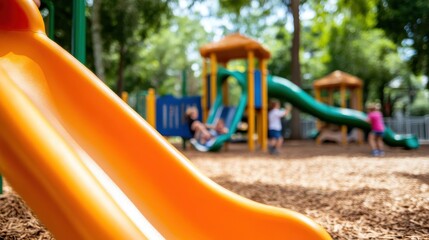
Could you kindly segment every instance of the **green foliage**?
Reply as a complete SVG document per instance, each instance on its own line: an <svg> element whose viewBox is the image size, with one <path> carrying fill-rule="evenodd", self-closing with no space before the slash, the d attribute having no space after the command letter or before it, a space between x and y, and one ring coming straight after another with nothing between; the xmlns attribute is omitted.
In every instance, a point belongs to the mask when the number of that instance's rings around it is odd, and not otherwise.
<svg viewBox="0 0 429 240"><path fill-rule="evenodd" d="M287 12L287 7L279 0L274 1L256 0L241 0L237 1L219 0L220 9L219 9L213 14L219 19L221 19L225 22L221 28L223 35L238 32L262 41L261 36L265 31L265 29L279 22L285 22L284 13Z"/></svg>
<svg viewBox="0 0 429 240"><path fill-rule="evenodd" d="M318 74L327 74L335 70L341 70L347 72L360 78L364 81L364 101L369 100L371 101L378 100L383 104L387 97L384 90L387 84L394 78L398 76L404 76L408 74L408 69L401 58L396 44L388 38L383 30L375 28L377 17L377 4L378 0L359 0L355 1L345 0L340 0L335 3L331 1L311 1L310 6L316 11L316 17L311 26L311 34L306 35L310 38L316 39L313 52L315 56L319 58L322 64L318 65L311 64L309 68L313 69L314 77L319 78ZM316 36L320 36L319 40Z"/></svg>
<svg viewBox="0 0 429 240"><path fill-rule="evenodd" d="M347 29L336 29L336 38L332 40L329 46L332 59L330 66L331 71L338 69L349 73L362 79L367 90L365 98L370 100L377 99L383 100L383 89L389 81L406 69L401 60L397 52L396 46L393 42L386 38L382 30L375 29L366 31L350 33Z"/></svg>
<svg viewBox="0 0 429 240"><path fill-rule="evenodd" d="M391 37L398 45L409 49L408 63L415 74L418 75L422 74L429 75L429 33L428 29L429 25L429 1L425 0L380 0L377 6L378 8L378 27L384 29L390 38ZM429 84L427 86L429 89Z"/></svg>
<svg viewBox="0 0 429 240"><path fill-rule="evenodd" d="M425 95L423 91L420 91L410 109L410 114L413 116L424 116L428 114L429 114L429 102L427 101L428 97L429 96Z"/></svg>
<svg viewBox="0 0 429 240"><path fill-rule="evenodd" d="M269 48L272 53L271 59L268 65L268 68L271 74L291 79L290 78L291 72L290 66L291 62L291 57L290 53L291 43L292 36L286 29L283 24L279 22L270 29L273 33L274 38L267 40L267 45L271 48Z"/></svg>
<svg viewBox="0 0 429 240"><path fill-rule="evenodd" d="M198 64L201 60L198 50L200 46L208 42L210 38L201 25L198 20L192 20L186 17L178 17L173 18L169 28L164 28L156 34L149 37L143 47L139 50L134 69L139 70L135 72L139 77L139 81L126 86L126 89L131 90L138 88L144 88L145 86L156 87L158 94L175 94L179 96L181 84L181 71L184 69L189 69L187 76L188 78L189 94L197 94L201 83L200 76L201 70Z"/></svg>
<svg viewBox="0 0 429 240"><path fill-rule="evenodd" d="M230 78L227 83L228 85L228 96L229 104L234 106L238 105L240 97L242 92L241 88L236 79Z"/></svg>
<svg viewBox="0 0 429 240"><path fill-rule="evenodd" d="M73 0L65 0L63 1L53 1L55 10L54 17L55 15L54 23L54 41L63 48L70 53L72 48L72 16ZM92 40L91 36L90 31L86 31L86 52L87 50L86 59L86 66L91 69L93 68L92 47ZM48 14L50 14L46 5L42 2L40 9L44 18L47 18ZM87 26L90 26L90 15L87 7L86 16L86 20Z"/></svg>
<svg viewBox="0 0 429 240"><path fill-rule="evenodd" d="M160 1L146 0L104 0L102 3L102 9L101 16L103 20L103 35L107 37L111 41L117 41L124 44L127 40L133 42L133 37L138 37L138 40L143 40L150 34L156 31L161 27L163 20L171 14L167 0Z"/></svg>
<svg viewBox="0 0 429 240"><path fill-rule="evenodd" d="M105 46L104 47L107 51L109 55L114 55L109 57L110 62L106 64L107 68L106 74L108 83L116 82L117 88L117 92L121 92L128 83L123 83L125 79L132 82L138 82L137 77L131 73L135 72L133 64L136 60L138 51L146 38L160 29L163 23L167 20L171 13L168 0L161 1L143 0L106 0L102 2L101 10L102 28L102 33Z"/></svg>
<svg viewBox="0 0 429 240"><path fill-rule="evenodd" d="M58 1L54 3L55 9L55 31L54 35L55 37L55 41L61 46L68 51L71 52L71 46L72 24L72 0L65 1ZM47 13L47 8L43 2L40 8L43 13L45 7Z"/></svg>
<svg viewBox="0 0 429 240"><path fill-rule="evenodd" d="M237 15L241 14L240 13L240 10L244 7L250 5L250 3L253 1L249 0L238 0L234 1L226 0L219 0L220 6L225 10L233 13Z"/></svg>
<svg viewBox="0 0 429 240"><path fill-rule="evenodd" d="M337 5L343 15L345 22L352 21L354 26L358 26L361 28L371 28L375 26L376 22L377 12L375 11L378 0L339 0Z"/></svg>
<svg viewBox="0 0 429 240"><path fill-rule="evenodd" d="M191 95L200 93L201 77L201 60L198 50L200 46L233 32L239 32L262 42L270 51L272 55L268 67L271 74L291 79L291 59L292 35L289 6L290 0L247 0L231 1L223 0L215 1L193 0L182 1L170 0L103 0L101 12L104 61L106 68L106 82L114 89L122 78L123 89L130 92L155 87L158 93L179 95L181 84L181 71L186 68L188 79L188 91ZM314 80L338 69L357 76L364 80L365 100L379 100L383 103L387 101L392 104L413 106L412 114L426 110L424 102L427 97L416 82L429 68L428 46L429 40L428 22L429 4L428 0L317 0L301 1L301 30L300 61L303 81L301 86L308 89ZM71 14L72 0L55 1L56 13L56 41L69 51L71 44ZM87 65L91 68L93 64L90 30L90 21L88 21L87 54ZM231 100L240 94L231 82ZM399 88L387 87L393 80L400 82ZM415 101L408 96L410 91L418 92ZM229 64L233 67L243 68L242 62ZM201 6L207 6L205 14L200 14ZM91 11L87 11L87 15L89 20ZM418 78L410 73L410 68Z"/></svg>

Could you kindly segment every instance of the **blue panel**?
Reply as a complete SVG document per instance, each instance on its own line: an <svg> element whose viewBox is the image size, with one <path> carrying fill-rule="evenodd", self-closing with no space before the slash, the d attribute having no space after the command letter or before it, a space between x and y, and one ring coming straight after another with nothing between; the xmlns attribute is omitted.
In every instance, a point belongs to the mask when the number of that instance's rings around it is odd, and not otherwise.
<svg viewBox="0 0 429 240"><path fill-rule="evenodd" d="M256 70L255 73L255 108L257 109L262 108L262 98L261 79L261 72L258 70Z"/></svg>
<svg viewBox="0 0 429 240"><path fill-rule="evenodd" d="M224 106L222 105L217 108L212 124L216 124L219 119L223 119L225 124L225 127L230 128L232 124L233 119L236 113L237 107L233 106Z"/></svg>
<svg viewBox="0 0 429 240"><path fill-rule="evenodd" d="M196 96L179 98L169 95L167 96L159 97L156 101L156 128L162 135L167 136L177 136L187 138L191 138L192 136L189 130L188 123L186 119L186 109L192 106L197 108L199 112L199 119L201 120L202 107L201 106L201 96Z"/></svg>

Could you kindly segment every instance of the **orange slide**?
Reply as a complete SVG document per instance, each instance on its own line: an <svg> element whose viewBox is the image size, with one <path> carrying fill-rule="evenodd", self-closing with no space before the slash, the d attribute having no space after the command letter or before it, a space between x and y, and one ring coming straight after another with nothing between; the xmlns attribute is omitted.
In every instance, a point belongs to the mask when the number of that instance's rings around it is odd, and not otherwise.
<svg viewBox="0 0 429 240"><path fill-rule="evenodd" d="M92 73L60 47L46 37L44 30L43 20L32 0L0 0L0 171L57 239L271 239L331 239L326 231L310 219L298 213L257 203L237 195L221 187L200 173L188 160L122 101Z"/></svg>

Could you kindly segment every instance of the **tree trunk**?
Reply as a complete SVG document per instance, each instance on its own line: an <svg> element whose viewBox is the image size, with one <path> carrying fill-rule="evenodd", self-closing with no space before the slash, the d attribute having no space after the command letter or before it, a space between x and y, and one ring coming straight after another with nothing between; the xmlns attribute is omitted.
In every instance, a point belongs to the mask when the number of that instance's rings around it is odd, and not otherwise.
<svg viewBox="0 0 429 240"><path fill-rule="evenodd" d="M291 73L291 79L293 83L300 87L301 85L301 74L299 54L300 46L300 21L299 10L300 0L291 0L291 13L292 11L294 29L291 53L291 60L292 64ZM298 109L294 108L292 112L291 129L291 139L302 139L301 132L301 127L300 112Z"/></svg>
<svg viewBox="0 0 429 240"><path fill-rule="evenodd" d="M125 48L124 43L121 43L119 53L119 66L118 70L117 89L117 95L120 97L123 91L124 79L124 74Z"/></svg>
<svg viewBox="0 0 429 240"><path fill-rule="evenodd" d="M105 80L105 74L103 60L102 58L103 54L103 44L101 34L100 10L102 0L93 0L92 13L92 26L91 30L93 45L94 62L96 75L104 82Z"/></svg>

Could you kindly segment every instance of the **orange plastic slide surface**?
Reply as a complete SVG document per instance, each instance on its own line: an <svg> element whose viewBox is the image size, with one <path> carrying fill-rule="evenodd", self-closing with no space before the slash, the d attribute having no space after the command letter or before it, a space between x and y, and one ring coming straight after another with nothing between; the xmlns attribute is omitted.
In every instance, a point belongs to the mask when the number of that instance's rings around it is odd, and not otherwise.
<svg viewBox="0 0 429 240"><path fill-rule="evenodd" d="M327 232L309 218L289 210L262 205L239 196L219 186L203 175L188 160L122 101L92 73L45 35L43 22L36 6L29 0L1 0L0 6L0 171L57 239L310 239L331 239Z"/></svg>

